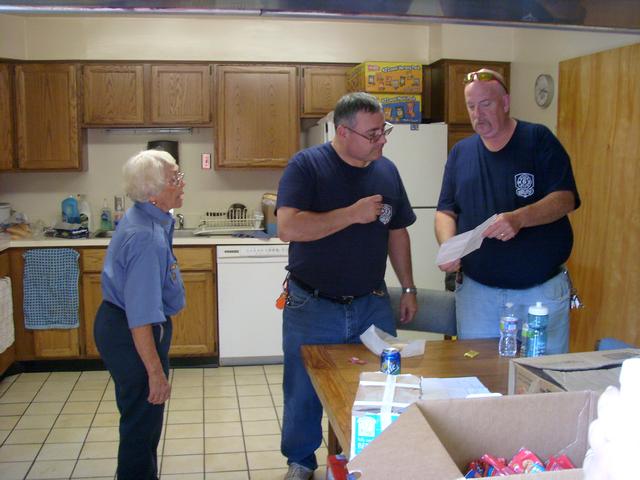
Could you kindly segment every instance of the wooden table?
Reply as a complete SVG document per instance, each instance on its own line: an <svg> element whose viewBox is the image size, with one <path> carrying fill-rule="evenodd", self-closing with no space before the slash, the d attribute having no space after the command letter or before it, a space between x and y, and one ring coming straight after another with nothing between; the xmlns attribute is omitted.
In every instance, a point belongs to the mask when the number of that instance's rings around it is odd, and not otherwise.
<svg viewBox="0 0 640 480"><path fill-rule="evenodd" d="M351 438L351 411L359 381L359 373L369 371L379 371L379 358L361 344L350 345L306 345L302 347L302 355L305 366L329 420L328 454L338 454L342 445L342 450L348 457ZM450 340L427 342L424 357L402 358L402 372L424 377L455 377L476 376L492 392L507 393L509 359L499 357L497 350L497 339L460 341ZM465 357L464 353L471 349L480 353L474 358ZM353 356L367 362L363 365L355 364L350 361Z"/></svg>

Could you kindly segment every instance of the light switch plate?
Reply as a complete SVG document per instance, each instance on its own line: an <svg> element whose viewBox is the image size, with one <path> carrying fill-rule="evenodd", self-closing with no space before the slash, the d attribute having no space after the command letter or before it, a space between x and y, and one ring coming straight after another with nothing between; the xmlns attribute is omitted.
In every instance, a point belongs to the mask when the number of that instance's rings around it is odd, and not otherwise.
<svg viewBox="0 0 640 480"><path fill-rule="evenodd" d="M210 169L211 167L211 154L209 153L202 153L201 156L201 168L204 169Z"/></svg>

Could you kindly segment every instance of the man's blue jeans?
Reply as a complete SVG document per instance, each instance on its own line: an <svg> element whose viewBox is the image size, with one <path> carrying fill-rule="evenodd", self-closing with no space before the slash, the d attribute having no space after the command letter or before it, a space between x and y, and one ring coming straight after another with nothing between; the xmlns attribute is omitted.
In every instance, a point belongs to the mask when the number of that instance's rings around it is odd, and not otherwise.
<svg viewBox="0 0 640 480"><path fill-rule="evenodd" d="M547 329L547 354L567 353L569 344L569 323L570 289L568 275L563 271L540 285L525 289L503 289L486 286L465 275L461 284L456 284L456 313L458 338L463 339L500 337L499 326L500 312L505 303L512 302L517 312L521 328L523 319L527 317L528 307L539 301L549 309L549 323Z"/></svg>
<svg viewBox="0 0 640 480"><path fill-rule="evenodd" d="M373 324L390 334L395 335L395 321L387 293L382 297L371 294L354 299L351 304L345 305L315 296L299 287L293 280L289 280L289 301L283 312L283 332L284 372L283 379L284 407L281 449L289 464L296 463L313 470L317 468L315 453L322 443L322 407L303 365L300 350L301 345L359 343L359 336Z"/></svg>

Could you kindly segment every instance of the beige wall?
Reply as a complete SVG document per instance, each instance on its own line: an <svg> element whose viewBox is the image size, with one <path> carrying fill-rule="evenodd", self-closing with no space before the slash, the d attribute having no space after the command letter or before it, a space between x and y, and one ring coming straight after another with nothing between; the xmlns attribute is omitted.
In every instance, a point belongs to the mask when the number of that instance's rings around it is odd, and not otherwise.
<svg viewBox="0 0 640 480"><path fill-rule="evenodd" d="M556 80L559 60L639 41L640 36L582 32L455 25L421 25L406 23L395 23L216 17L120 17L112 16L80 17L14 16L0 15L0 57L33 60L75 59L80 60L169 60L332 62L358 62L364 60L396 60L429 63L440 58L482 59L512 62L512 112L516 117L543 123L556 130L556 100L544 111L533 103L533 82L539 73L551 73ZM58 214L60 201L68 194L87 193L95 213L101 207L102 199L120 193L120 167L128 157L145 147L147 140L160 139L179 139L181 161L187 180L187 192L183 209L191 226L205 210L226 210L229 204L240 201L250 208L257 207L262 193L276 189L281 171L257 172L253 171L223 172L200 169L200 154L214 152L212 129L198 129L191 135L113 135L101 130L89 130L88 171L80 173L0 173L0 201L8 201L34 219L41 219L49 224Z"/></svg>

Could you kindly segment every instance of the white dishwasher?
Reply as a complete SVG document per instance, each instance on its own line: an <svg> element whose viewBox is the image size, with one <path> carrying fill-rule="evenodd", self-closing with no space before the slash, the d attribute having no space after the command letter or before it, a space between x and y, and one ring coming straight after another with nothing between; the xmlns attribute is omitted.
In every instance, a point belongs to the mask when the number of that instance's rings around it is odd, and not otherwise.
<svg viewBox="0 0 640 480"><path fill-rule="evenodd" d="M282 284L286 275L285 267L288 262L288 245L224 245L217 248L219 355L221 365L245 365L271 363L281 363L283 359L282 342L282 311L275 308L275 303L282 290Z"/></svg>

